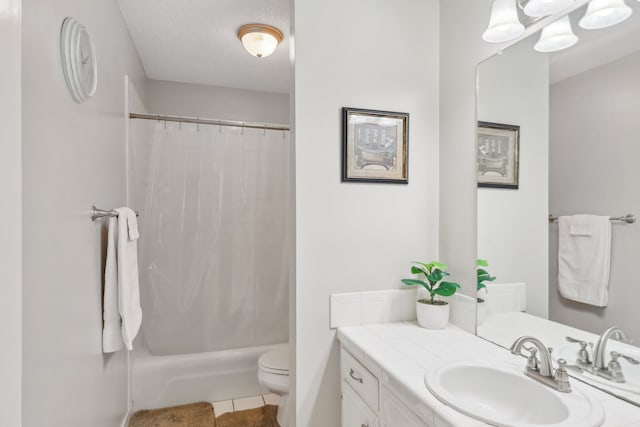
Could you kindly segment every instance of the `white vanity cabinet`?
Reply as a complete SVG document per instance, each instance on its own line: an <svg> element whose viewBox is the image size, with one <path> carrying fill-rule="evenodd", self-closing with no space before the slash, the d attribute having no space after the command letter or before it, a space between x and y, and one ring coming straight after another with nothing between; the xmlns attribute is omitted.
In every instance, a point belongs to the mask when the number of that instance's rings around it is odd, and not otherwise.
<svg viewBox="0 0 640 427"><path fill-rule="evenodd" d="M342 427L433 427L420 419L386 388L373 373L345 349L341 347L340 355L342 403Z"/></svg>

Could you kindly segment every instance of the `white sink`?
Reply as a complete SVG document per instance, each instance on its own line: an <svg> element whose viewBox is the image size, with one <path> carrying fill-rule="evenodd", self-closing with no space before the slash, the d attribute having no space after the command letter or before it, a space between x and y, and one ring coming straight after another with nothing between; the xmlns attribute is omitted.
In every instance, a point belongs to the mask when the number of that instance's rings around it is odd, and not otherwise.
<svg viewBox="0 0 640 427"><path fill-rule="evenodd" d="M580 373L574 370L568 370L569 374L576 377L581 378L589 382L597 383L597 387L605 386L608 388L629 392L636 394L640 394L640 365L633 365L620 358L619 360L625 379L625 383L617 383L587 372ZM605 366L611 359L610 352L615 351L634 358L640 361L640 348L619 342L620 341L609 340L606 345ZM568 343L561 346L553 358L564 358L569 365L576 364L576 360L579 347L577 344Z"/></svg>
<svg viewBox="0 0 640 427"><path fill-rule="evenodd" d="M425 385L440 401L466 415L492 425L502 427L598 427L604 422L604 410L600 402L593 397L584 387L573 380L571 393L561 393L526 376L523 368L510 365L476 361L460 361L444 363L429 369L425 375Z"/></svg>

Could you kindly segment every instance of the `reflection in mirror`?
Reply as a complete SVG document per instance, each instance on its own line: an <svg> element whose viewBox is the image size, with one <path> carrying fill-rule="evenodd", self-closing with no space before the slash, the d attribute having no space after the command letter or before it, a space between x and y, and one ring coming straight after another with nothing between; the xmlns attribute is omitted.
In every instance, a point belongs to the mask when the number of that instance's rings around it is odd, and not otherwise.
<svg viewBox="0 0 640 427"><path fill-rule="evenodd" d="M585 30L578 24L585 14L585 7L572 12L568 18L579 41L564 50L551 53L541 53L540 34L534 34L478 66L477 121L520 129L516 139L503 134L478 133L478 181L498 183L478 189L478 258L488 260L488 266L482 268L497 278L478 291L478 335L508 348L519 335L534 335L553 348L553 359L567 359L571 375L640 405L640 348L622 341L640 342L640 324L635 315L640 294L637 278L640 274L640 224L610 219L628 214L640 214L640 200L637 196L640 183L640 170L636 162L640 155L640 2L627 2L633 13L623 22L605 29ZM500 185L514 164L517 186Z"/></svg>

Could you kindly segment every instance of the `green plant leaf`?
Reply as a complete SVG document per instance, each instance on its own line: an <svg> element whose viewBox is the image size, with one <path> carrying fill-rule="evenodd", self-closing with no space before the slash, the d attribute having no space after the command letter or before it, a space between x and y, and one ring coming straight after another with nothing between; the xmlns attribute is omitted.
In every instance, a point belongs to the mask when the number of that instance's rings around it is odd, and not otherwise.
<svg viewBox="0 0 640 427"><path fill-rule="evenodd" d="M437 288L433 289L433 293L434 293L441 296L450 296L454 294L460 286L459 284L451 282L441 282Z"/></svg>
<svg viewBox="0 0 640 427"><path fill-rule="evenodd" d="M427 275L427 279L428 279L430 283L434 284L441 280L445 277L445 275L440 269L436 269L431 272L431 274Z"/></svg>
<svg viewBox="0 0 640 427"><path fill-rule="evenodd" d="M483 283L479 282L478 281L477 287L477 291L480 291L482 289L486 289L486 287Z"/></svg>
<svg viewBox="0 0 640 427"><path fill-rule="evenodd" d="M448 267L444 264L440 263L436 261L433 261L431 264L435 267L441 270L446 270Z"/></svg>
<svg viewBox="0 0 640 427"><path fill-rule="evenodd" d="M400 281L406 285L417 285L422 286L429 291L431 290L431 286L428 283L421 280L411 279L403 279Z"/></svg>
<svg viewBox="0 0 640 427"><path fill-rule="evenodd" d="M486 267L490 266L489 265L487 260L481 259L477 259L477 266Z"/></svg>
<svg viewBox="0 0 640 427"><path fill-rule="evenodd" d="M411 273L414 274L424 274L425 276L429 273L428 272L421 268L414 266L412 266L411 269Z"/></svg>

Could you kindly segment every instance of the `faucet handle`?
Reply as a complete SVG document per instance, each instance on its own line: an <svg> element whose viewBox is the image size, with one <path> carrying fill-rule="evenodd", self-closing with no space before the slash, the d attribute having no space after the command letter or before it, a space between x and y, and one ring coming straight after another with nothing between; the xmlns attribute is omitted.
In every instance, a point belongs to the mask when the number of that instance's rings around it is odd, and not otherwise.
<svg viewBox="0 0 640 427"><path fill-rule="evenodd" d="M566 369L567 363L565 359L558 359L558 367L554 374L554 380L557 384L559 391L570 392L571 390L568 373Z"/></svg>
<svg viewBox="0 0 640 427"><path fill-rule="evenodd" d="M634 358L620 353L615 351L610 352L613 361L617 361L618 358L622 358L628 362L634 365L636 365L640 364L640 361Z"/></svg>
<svg viewBox="0 0 640 427"><path fill-rule="evenodd" d="M566 340L571 343L577 343L581 346L576 359L576 363L586 365L591 364L591 360L587 346L593 349L593 343L586 342L566 335Z"/></svg>
<svg viewBox="0 0 640 427"><path fill-rule="evenodd" d="M527 368L529 369L538 371L539 369L539 361L537 355L538 351L536 347L522 347L526 350L527 350L530 354L527 361Z"/></svg>

